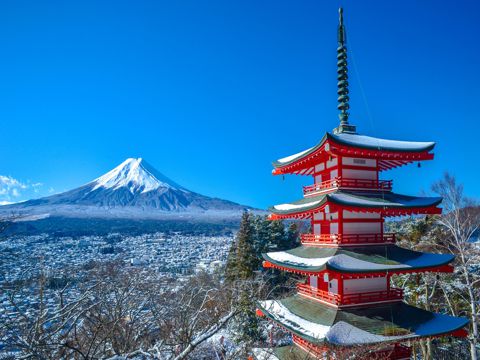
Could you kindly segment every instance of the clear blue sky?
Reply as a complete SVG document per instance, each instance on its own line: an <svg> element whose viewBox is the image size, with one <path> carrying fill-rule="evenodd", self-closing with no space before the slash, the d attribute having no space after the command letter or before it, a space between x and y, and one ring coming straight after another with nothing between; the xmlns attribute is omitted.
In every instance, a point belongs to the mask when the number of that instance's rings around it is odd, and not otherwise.
<svg viewBox="0 0 480 360"><path fill-rule="evenodd" d="M326 131L337 125L335 64L337 8L344 5L349 47L351 86L351 120L362 134L395 139L436 141L435 159L419 169L413 165L383 173L384 178L394 178L395 191L415 195L426 189L447 170L456 175L471 196L479 197L478 170L480 74L479 66L480 6L479 1L323 1L259 0L171 1L20 1L3 1L0 5L0 153L0 174L19 181L18 194L3 194L0 200L16 200L66 190L83 184L111 169L128 157L143 157L167 176L194 191L260 207L301 197L300 185L309 183L312 179L290 176L284 180L271 176L271 160L298 152L317 143Z"/></svg>

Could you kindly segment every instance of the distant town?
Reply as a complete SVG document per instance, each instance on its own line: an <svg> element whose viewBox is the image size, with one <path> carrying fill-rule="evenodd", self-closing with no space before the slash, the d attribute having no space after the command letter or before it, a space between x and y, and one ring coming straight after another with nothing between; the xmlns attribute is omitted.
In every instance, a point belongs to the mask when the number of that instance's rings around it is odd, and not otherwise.
<svg viewBox="0 0 480 360"><path fill-rule="evenodd" d="M191 274L203 271L211 273L222 267L225 263L233 236L221 236L183 235L180 231L169 235L160 232L135 236L127 236L117 233L112 233L106 236L58 237L46 234L31 236L12 236L9 241L0 242L0 288L24 285L41 272L47 276L46 292L53 292L68 282L79 282L84 275L98 263L119 262L126 271L131 267L149 270L149 274L155 274L164 284L175 283L171 280L183 281ZM0 320L13 314L12 304L7 298L7 292L0 292ZM22 299L18 299L22 304L31 306L34 301L37 286L22 287ZM31 288L33 298L25 297L25 288ZM75 297L75 290L70 295Z"/></svg>

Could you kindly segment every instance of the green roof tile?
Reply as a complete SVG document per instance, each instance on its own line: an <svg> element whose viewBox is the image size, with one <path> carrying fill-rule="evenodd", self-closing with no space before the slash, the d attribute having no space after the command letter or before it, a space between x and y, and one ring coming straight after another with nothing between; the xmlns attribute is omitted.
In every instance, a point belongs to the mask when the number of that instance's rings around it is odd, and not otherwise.
<svg viewBox="0 0 480 360"><path fill-rule="evenodd" d="M259 306L266 316L282 325L297 335L314 344L326 343L348 346L362 343L367 344L402 341L417 337L426 337L447 334L462 328L469 323L468 319L429 312L400 302L370 306L362 306L346 308L335 308L300 295L296 295L285 299L259 302ZM325 327L324 331L317 330Z"/></svg>

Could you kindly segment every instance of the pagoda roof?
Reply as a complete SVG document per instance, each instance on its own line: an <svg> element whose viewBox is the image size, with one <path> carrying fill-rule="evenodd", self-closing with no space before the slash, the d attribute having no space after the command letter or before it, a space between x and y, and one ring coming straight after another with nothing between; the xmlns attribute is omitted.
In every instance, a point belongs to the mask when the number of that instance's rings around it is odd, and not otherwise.
<svg viewBox="0 0 480 360"><path fill-rule="evenodd" d="M281 172L281 169L305 162L310 166L309 160L324 154L338 150L338 154L348 155L347 149L353 150L357 149L370 150L362 154L356 154L357 156L374 158L387 160L392 159L379 165L381 170L383 170L401 165L410 162L420 160L427 160L433 158L433 155L429 153L435 146L435 142L423 142L401 141L392 140L377 138L358 134L346 133L341 133L335 134L327 132L318 144L296 154L279 159L273 162L274 169L274 174L294 172L305 167L307 165ZM396 159L398 163L394 163Z"/></svg>
<svg viewBox="0 0 480 360"><path fill-rule="evenodd" d="M399 247L392 244L386 245L373 245L367 247L363 246L343 248L301 246L290 250L285 251L271 252L263 254L263 258L271 264L275 265L279 268L289 270L305 273L316 273L329 270L346 273L397 272L437 268L447 265L454 260L454 256L449 254L440 254L419 252Z"/></svg>
<svg viewBox="0 0 480 360"><path fill-rule="evenodd" d="M398 194L390 192L356 192L339 190L335 192L306 197L294 202L276 205L268 209L275 215L286 217L290 217L290 215L306 215L320 211L328 204L334 204L346 207L357 209L361 211L379 211L384 212L388 209L397 210L409 210L430 208L439 205L443 198L438 197L416 197ZM398 215L394 211L391 215ZM435 212L440 213L439 208ZM419 211L420 214L425 211Z"/></svg>
<svg viewBox="0 0 480 360"><path fill-rule="evenodd" d="M364 307L340 308L333 308L300 295L295 295L281 300L268 300L258 302L259 308L265 316L303 339L313 344L322 344L326 343L343 346L396 342L419 338L437 336L456 332L464 327L469 323L469 319L429 312L400 302Z"/></svg>
<svg viewBox="0 0 480 360"><path fill-rule="evenodd" d="M346 145L363 148L384 151L414 152L430 151L434 148L435 144L434 142L425 142L401 141L377 138L358 134L343 133L335 134L327 133L326 136L335 142Z"/></svg>
<svg viewBox="0 0 480 360"><path fill-rule="evenodd" d="M283 346L272 348L264 349L266 348L257 348L253 349L253 354L256 360L288 360L286 359L294 360L292 359L301 360L313 360L317 359L313 353L309 353L299 347L294 345L288 346Z"/></svg>

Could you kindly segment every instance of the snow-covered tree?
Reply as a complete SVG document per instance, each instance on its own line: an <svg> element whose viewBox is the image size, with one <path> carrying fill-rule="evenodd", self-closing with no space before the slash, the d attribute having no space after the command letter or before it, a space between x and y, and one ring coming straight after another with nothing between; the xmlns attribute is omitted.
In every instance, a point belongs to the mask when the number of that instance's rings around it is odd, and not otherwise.
<svg viewBox="0 0 480 360"><path fill-rule="evenodd" d="M436 220L444 231L444 236L439 245L456 256L456 273L461 277L454 284L459 296L463 298L469 305L466 311L471 319L471 331L469 337L471 352L471 359L476 360L478 356L477 349L479 338L478 322L480 294L479 288L480 284L480 250L476 237L480 224L480 210L475 202L464 195L463 188L452 175L446 173L442 179L433 185L432 190L443 197L443 214ZM452 302L446 300L453 314L458 310Z"/></svg>

